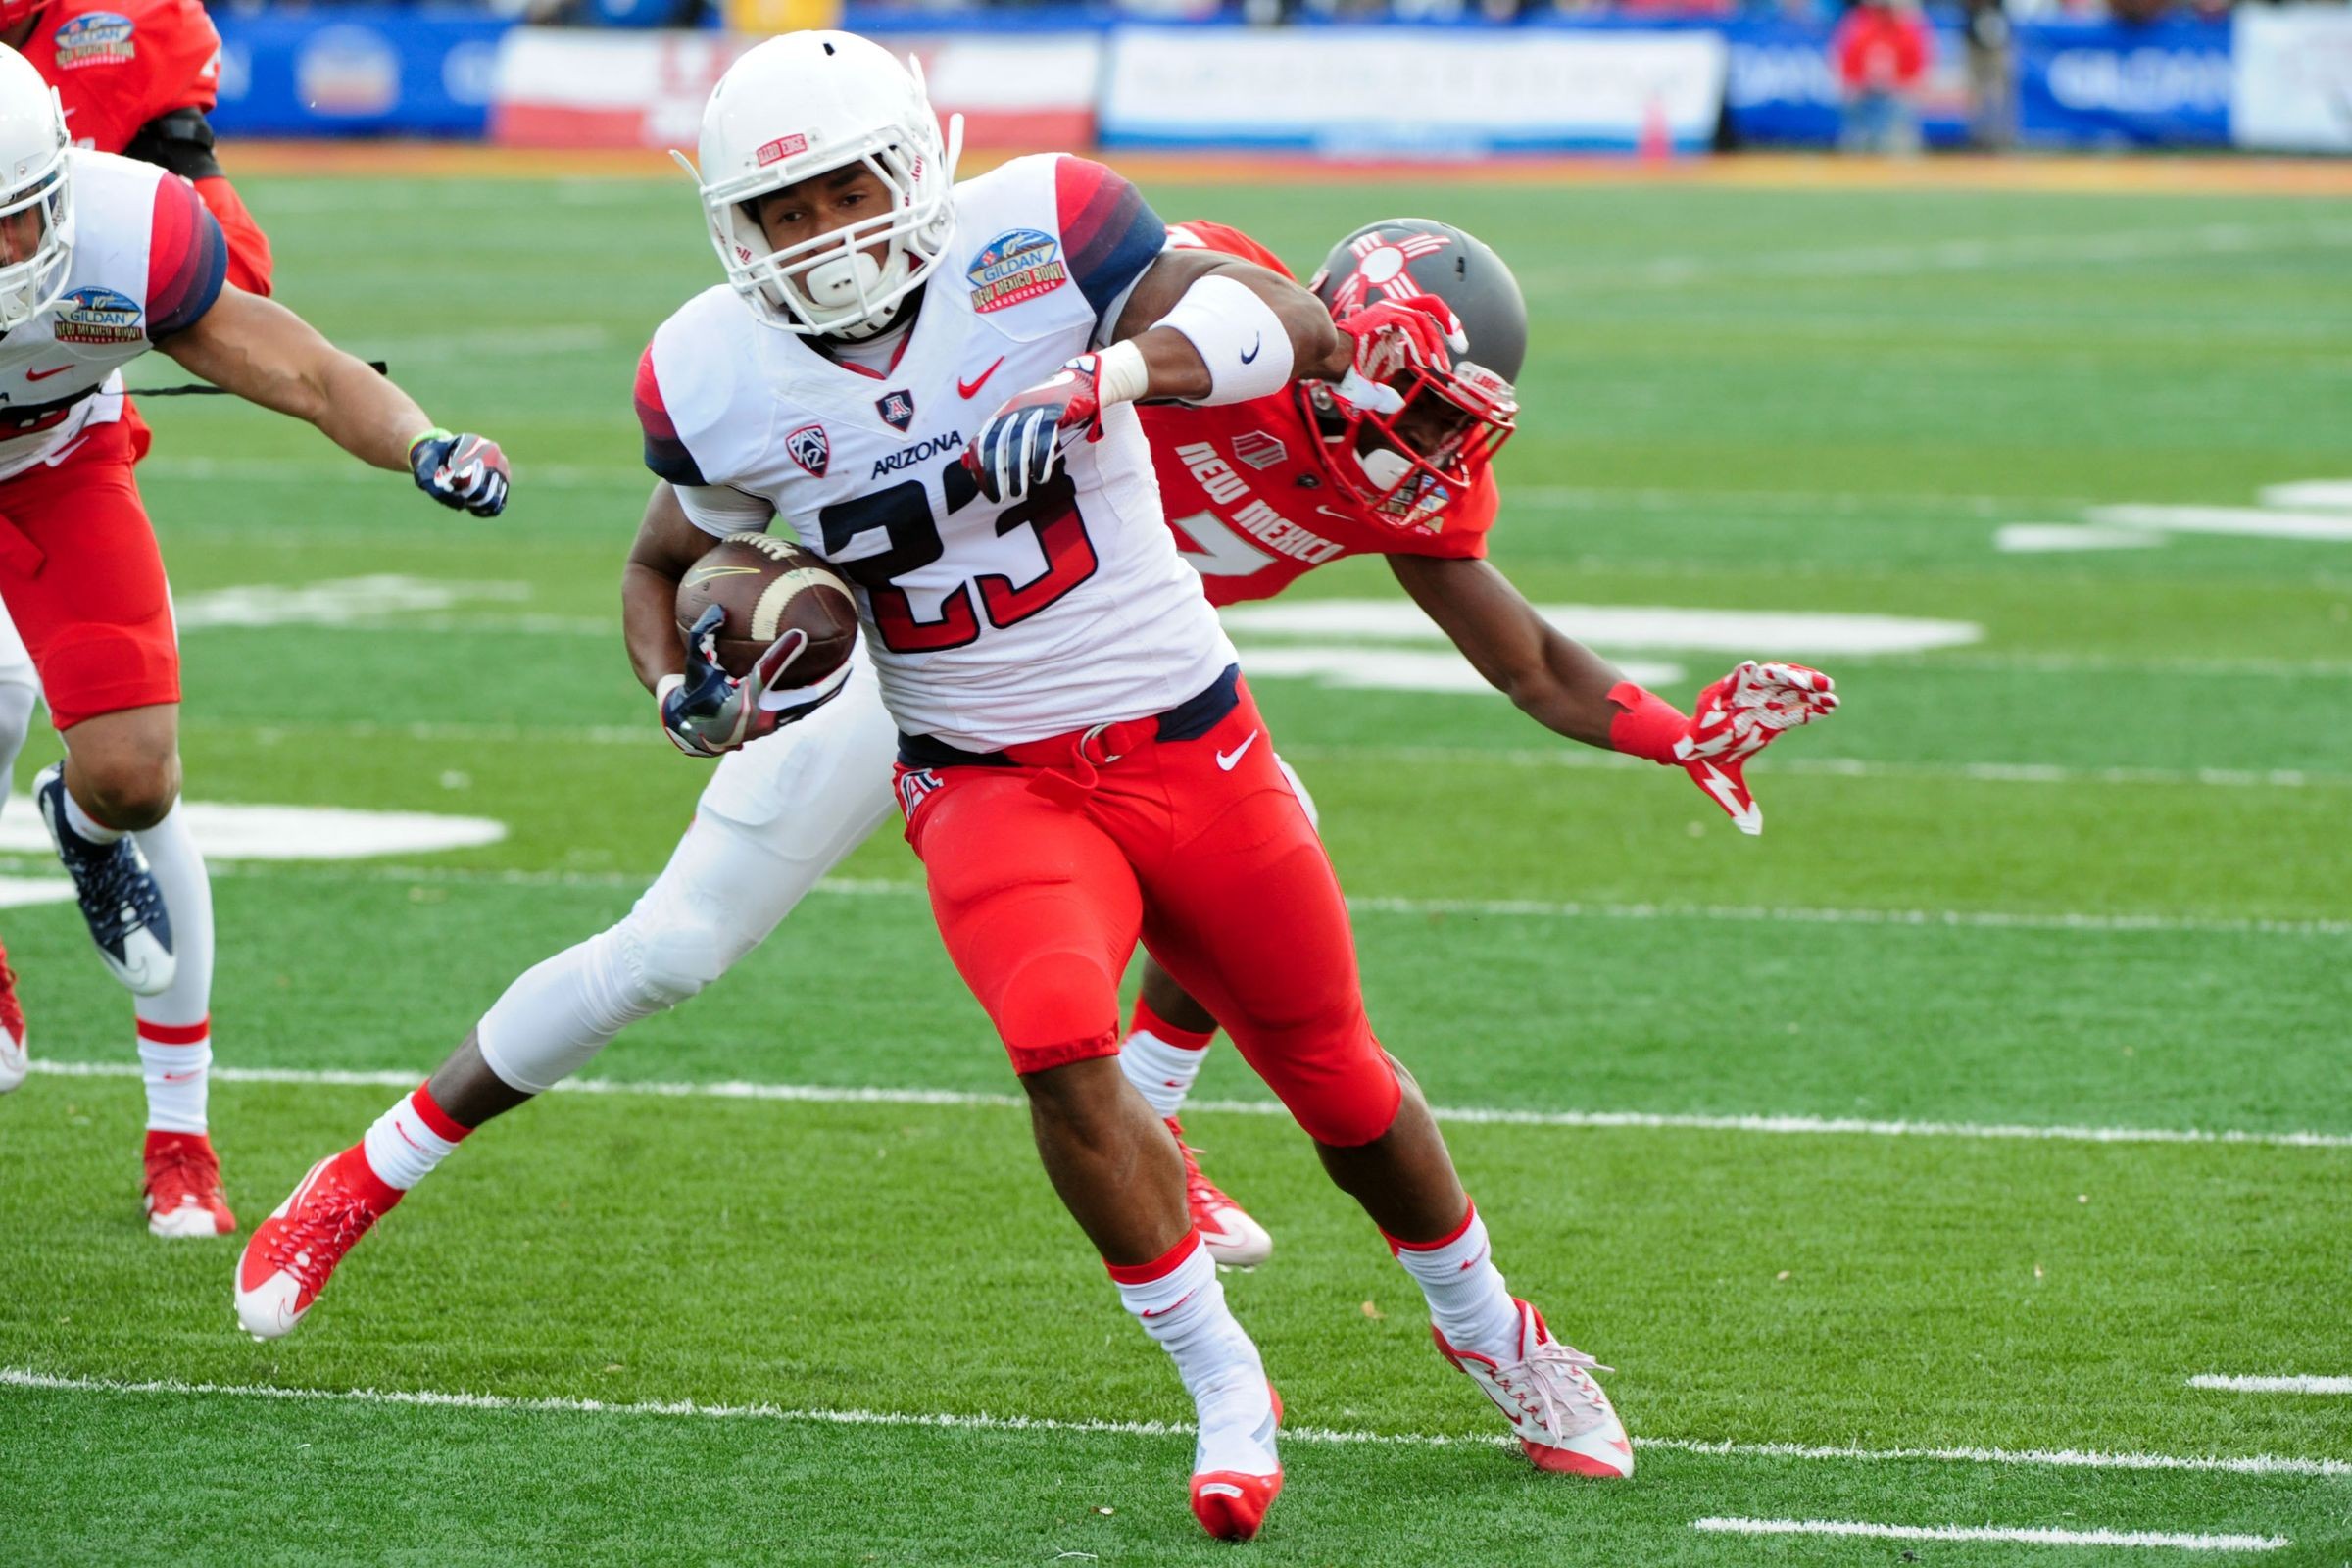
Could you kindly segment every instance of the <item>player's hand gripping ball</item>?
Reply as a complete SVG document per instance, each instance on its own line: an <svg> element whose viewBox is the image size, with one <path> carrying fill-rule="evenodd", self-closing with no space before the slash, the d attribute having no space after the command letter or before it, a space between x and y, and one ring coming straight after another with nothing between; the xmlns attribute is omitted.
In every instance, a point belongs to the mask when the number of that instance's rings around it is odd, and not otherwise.
<svg viewBox="0 0 2352 1568"><path fill-rule="evenodd" d="M828 564L794 544L756 531L731 535L703 556L681 578L675 604L676 621L686 649L687 671L662 683L659 696L663 730L681 752L714 758L809 714L836 696L847 681L858 625L849 584Z"/></svg>
<svg viewBox="0 0 2352 1568"><path fill-rule="evenodd" d="M1060 464L1062 441L1067 433L1081 430L1088 440L1101 438L1100 355L1086 354L1066 362L1052 379L1011 396L980 424L961 458L983 496L992 502L1016 501L1045 482Z"/></svg>
<svg viewBox="0 0 2352 1568"><path fill-rule="evenodd" d="M1788 730L1806 724L1835 710L1840 703L1830 675L1800 664L1747 661L1700 692L1685 735L1674 746L1675 757L1698 786L1728 813L1742 833L1761 833L1762 813L1743 780L1743 762Z"/></svg>
<svg viewBox="0 0 2352 1568"><path fill-rule="evenodd" d="M1369 303L1337 318L1335 325L1351 340L1351 364L1346 375L1332 390L1339 399L1368 413L1392 414L1403 407L1402 393L1389 383L1408 369L1446 370L1451 367L1450 353L1466 352L1469 343L1459 318L1443 298L1427 293Z"/></svg>
<svg viewBox="0 0 2352 1568"><path fill-rule="evenodd" d="M437 428L421 434L410 445L409 458L417 486L443 505L486 517L499 515L505 507L512 479L508 462L497 442L471 433L454 433Z"/></svg>

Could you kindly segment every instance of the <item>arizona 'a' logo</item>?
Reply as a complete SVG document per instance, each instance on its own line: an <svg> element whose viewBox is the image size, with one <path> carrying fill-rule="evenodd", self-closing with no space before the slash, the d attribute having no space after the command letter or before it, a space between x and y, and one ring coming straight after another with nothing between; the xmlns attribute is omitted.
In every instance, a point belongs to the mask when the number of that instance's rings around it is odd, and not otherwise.
<svg viewBox="0 0 2352 1568"><path fill-rule="evenodd" d="M914 403L906 390L894 390L875 400L876 412L886 423L903 432L908 429L914 416Z"/></svg>
<svg viewBox="0 0 2352 1568"><path fill-rule="evenodd" d="M821 424L813 423L794 429L785 439L786 452L796 464L812 477L821 478L825 475L830 457L829 439Z"/></svg>

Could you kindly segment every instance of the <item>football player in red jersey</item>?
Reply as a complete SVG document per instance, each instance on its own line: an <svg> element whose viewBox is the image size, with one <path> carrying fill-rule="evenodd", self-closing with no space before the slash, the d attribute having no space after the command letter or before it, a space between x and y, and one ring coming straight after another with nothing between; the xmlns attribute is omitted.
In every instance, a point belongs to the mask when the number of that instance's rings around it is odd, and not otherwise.
<svg viewBox="0 0 2352 1568"><path fill-rule="evenodd" d="M177 817L178 652L163 564L132 471L150 437L124 394L120 369L153 347L223 390L305 419L362 461L411 474L437 501L489 516L504 509L507 464L492 442L436 429L399 387L331 346L290 311L225 282L229 252L221 226L186 178L138 161L74 147L56 93L23 55L0 47L0 598L34 665L68 757L37 779L34 794L103 960L138 998L139 1045L148 1090L145 1195L151 1233L167 1237L219 1236L233 1228L206 1129L207 1023L182 1011L210 969L210 909L199 860ZM0 1090L24 1071L22 1059L0 1063ZM183 956L196 978L181 984Z"/></svg>
<svg viewBox="0 0 2352 1568"><path fill-rule="evenodd" d="M248 293L269 294L272 261L268 241L215 160L207 113L216 103L220 64L220 39L198 0L0 0L0 42L24 54L59 93L70 134L79 146L154 164L190 180L228 241L227 281ZM25 741L39 691L33 665L13 626L0 614L0 803L6 799L14 763ZM180 1044L209 1016L209 958L188 953L171 1002L152 1001L140 1017L143 1045L150 1029L170 1033ZM13 1086L26 1071L26 1026L4 949L0 949L0 1089ZM206 923L192 909L210 896L200 856L166 845L150 851L170 895L191 909L186 935L198 937ZM179 837L175 823L163 836Z"/></svg>
<svg viewBox="0 0 2352 1568"><path fill-rule="evenodd" d="M1341 320L1383 302L1415 304L1457 321L1463 338L1451 364L1409 368L1376 393L1303 380L1270 397L1222 407L1150 406L1142 411L1170 525L1217 606L1270 598L1312 567L1350 554L1385 555L1400 584L1486 678L1545 728L1577 741L1680 766L1748 833L1760 831L1761 815L1741 777L1742 760L1783 730L1833 710L1837 701L1828 677L1801 665L1744 664L1701 694L1696 725L1545 620L1485 557L1501 499L1490 459L1516 426L1516 381L1528 345L1527 311L1514 277L1491 248L1456 227L1427 220L1396 219L1365 225L1339 242L1309 285ZM1184 1144L1178 1115L1218 1025L1147 953L1143 990L1119 1057L1127 1077ZM1184 1150L1191 1206L1204 1241L1221 1262L1250 1267L1270 1255L1271 1236L1205 1176L1189 1145ZM1240 231L1208 221L1172 224L1172 242L1232 254L1287 273L1281 260Z"/></svg>

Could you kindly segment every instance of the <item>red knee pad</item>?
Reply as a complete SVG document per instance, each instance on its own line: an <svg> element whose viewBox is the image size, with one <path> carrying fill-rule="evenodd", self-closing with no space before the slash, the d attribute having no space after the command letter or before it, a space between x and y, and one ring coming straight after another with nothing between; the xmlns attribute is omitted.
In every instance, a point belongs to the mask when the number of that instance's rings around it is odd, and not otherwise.
<svg viewBox="0 0 2352 1568"><path fill-rule="evenodd" d="M1010 967L985 1003L1003 1040L1015 1072L1024 1075L1117 1054L1119 1037L1116 978L1087 955L1063 951L1035 954Z"/></svg>
<svg viewBox="0 0 2352 1568"><path fill-rule="evenodd" d="M1360 1027L1354 1039L1340 1045L1295 1051L1277 1049L1252 1058L1252 1063L1302 1128L1319 1143L1335 1147L1360 1147L1382 1138L1394 1123L1402 1100L1401 1086L1392 1063L1366 1027Z"/></svg>

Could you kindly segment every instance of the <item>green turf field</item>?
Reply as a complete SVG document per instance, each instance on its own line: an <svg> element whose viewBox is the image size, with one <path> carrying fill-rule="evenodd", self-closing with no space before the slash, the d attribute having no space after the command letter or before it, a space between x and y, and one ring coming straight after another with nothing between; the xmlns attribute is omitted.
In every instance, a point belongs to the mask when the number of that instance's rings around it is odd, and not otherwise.
<svg viewBox="0 0 2352 1568"><path fill-rule="evenodd" d="M1766 647L1594 638L1684 700L1744 652L1823 663L1848 706L1752 769L1769 831L1745 841L1682 779L1556 742L1494 696L1457 692L1377 563L1318 571L1296 597L1351 601L1348 630L1236 621L1256 662L1326 672L1257 680L1276 738L1312 786L1352 895L1375 1019L1441 1105L1512 1284L1602 1361L1642 1459L1629 1485L1542 1478L1495 1443L1493 1411L1432 1352L1415 1292L1227 1050L1211 1063L1192 1125L1215 1174L1276 1233L1273 1263L1228 1285L1289 1405L1288 1489L1250 1559L1283 1564L2343 1563L2352 1559L2352 1395L2204 1390L2191 1378L2352 1376L2352 506L2264 505L2265 487L2352 477L2352 226L2319 201L1432 186L1152 190L1163 215L1239 221L1298 265L1380 209L1430 211L1476 229L1517 264L1538 320L1495 558L1543 604L1825 615ZM230 1244L158 1244L140 1224L129 1012L60 904L0 914L45 1062L0 1109L0 1562L1142 1563L1231 1561L1185 1514L1186 1401L1042 1180L1000 1051L944 958L903 846L885 831L736 975L617 1044L591 1071L612 1093L561 1095L482 1133L364 1244L294 1337L259 1347L233 1328ZM515 503L499 523L452 516L281 420L212 402L157 403L146 481L184 613L190 799L468 813L508 825L491 847L373 860L219 864L218 1064L212 1106L232 1199L248 1225L443 1054L520 968L614 918L662 863L705 774L662 742L612 628L618 563L643 496L627 385L649 329L715 270L683 184L272 180L247 186L277 246L284 298L354 350L383 358L441 420L496 433L516 462ZM2045 1542L1722 1534L1723 1519L2056 1532Z"/></svg>

